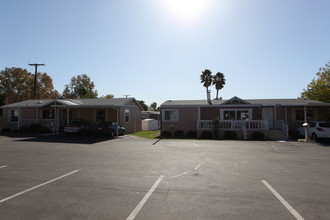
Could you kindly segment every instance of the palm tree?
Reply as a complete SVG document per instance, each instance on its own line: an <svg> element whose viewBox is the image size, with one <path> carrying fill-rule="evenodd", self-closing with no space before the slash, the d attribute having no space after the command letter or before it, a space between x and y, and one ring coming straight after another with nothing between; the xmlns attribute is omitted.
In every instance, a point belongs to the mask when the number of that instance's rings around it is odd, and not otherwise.
<svg viewBox="0 0 330 220"><path fill-rule="evenodd" d="M212 84L213 76L212 78L212 73L209 69L205 69L200 76L201 83L202 83L205 88L206 86L206 92L208 95L208 87Z"/></svg>
<svg viewBox="0 0 330 220"><path fill-rule="evenodd" d="M215 85L217 91L216 98L216 99L220 99L218 97L219 90L220 90L224 87L225 83L225 81L224 74L220 72L217 72L219 73L215 73L217 74L213 76L213 85Z"/></svg>

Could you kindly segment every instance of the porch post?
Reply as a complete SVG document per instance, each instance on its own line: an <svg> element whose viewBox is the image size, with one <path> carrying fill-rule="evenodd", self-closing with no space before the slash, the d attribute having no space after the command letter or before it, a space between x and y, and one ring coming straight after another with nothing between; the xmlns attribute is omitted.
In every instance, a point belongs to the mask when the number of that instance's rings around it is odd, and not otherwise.
<svg viewBox="0 0 330 220"><path fill-rule="evenodd" d="M38 124L38 114L39 116L38 111L38 106L36 109L36 113L35 118L36 116L35 123Z"/></svg>
<svg viewBox="0 0 330 220"><path fill-rule="evenodd" d="M278 110L277 105L274 105L273 110L274 108L274 125L275 129L278 129L277 116L277 108Z"/></svg>
<svg viewBox="0 0 330 220"><path fill-rule="evenodd" d="M18 125L17 129L19 130L20 126L21 116L21 112L20 108L17 109L18 113L18 118L17 127Z"/></svg>
<svg viewBox="0 0 330 220"><path fill-rule="evenodd" d="M116 136L118 139L119 127L119 106L116 111L117 112L116 116L117 128Z"/></svg>
<svg viewBox="0 0 330 220"><path fill-rule="evenodd" d="M69 110L71 109L67 108L67 122L66 122L68 126L70 120L69 117L70 113L69 115Z"/></svg>
<svg viewBox="0 0 330 220"><path fill-rule="evenodd" d="M57 108L57 115L56 113L57 117L57 122L56 125L57 123L56 131L57 136L59 133L60 124L59 119L60 117L59 116L60 108Z"/></svg>
<svg viewBox="0 0 330 220"><path fill-rule="evenodd" d="M56 112L57 114L56 110L57 112L56 103L55 101L54 113L53 128L53 135L57 134L56 133L56 125L57 127L56 123L57 116Z"/></svg>
<svg viewBox="0 0 330 220"><path fill-rule="evenodd" d="M304 109L304 123L307 123L307 108L305 104ZM305 141L308 142L308 126L305 126Z"/></svg>

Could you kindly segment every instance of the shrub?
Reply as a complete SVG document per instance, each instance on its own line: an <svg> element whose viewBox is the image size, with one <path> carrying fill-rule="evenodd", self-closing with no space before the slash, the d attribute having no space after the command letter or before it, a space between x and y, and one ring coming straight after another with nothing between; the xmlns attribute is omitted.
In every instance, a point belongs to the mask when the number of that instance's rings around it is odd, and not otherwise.
<svg viewBox="0 0 330 220"><path fill-rule="evenodd" d="M237 138L237 133L234 131L226 131L224 134L224 139L232 140L236 140Z"/></svg>
<svg viewBox="0 0 330 220"><path fill-rule="evenodd" d="M179 138L183 138L184 136L184 132L181 130L176 130L174 133L174 137Z"/></svg>
<svg viewBox="0 0 330 220"><path fill-rule="evenodd" d="M50 133L50 129L43 127L39 124L31 124L29 125L23 125L19 130L19 132L23 133L38 134L46 133Z"/></svg>
<svg viewBox="0 0 330 220"><path fill-rule="evenodd" d="M10 133L11 132L11 128L5 128L1 130L3 131L1 132L6 133Z"/></svg>
<svg viewBox="0 0 330 220"><path fill-rule="evenodd" d="M197 133L193 131L188 131L186 135L187 138L196 138L197 137Z"/></svg>
<svg viewBox="0 0 330 220"><path fill-rule="evenodd" d="M252 135L252 139L255 140L264 140L265 136L264 133L260 132L253 132Z"/></svg>
<svg viewBox="0 0 330 220"><path fill-rule="evenodd" d="M208 131L203 131L201 134L201 139L213 139L213 136L212 132Z"/></svg>
<svg viewBox="0 0 330 220"><path fill-rule="evenodd" d="M163 131L161 136L164 138L168 138L172 136L171 132L167 131Z"/></svg>

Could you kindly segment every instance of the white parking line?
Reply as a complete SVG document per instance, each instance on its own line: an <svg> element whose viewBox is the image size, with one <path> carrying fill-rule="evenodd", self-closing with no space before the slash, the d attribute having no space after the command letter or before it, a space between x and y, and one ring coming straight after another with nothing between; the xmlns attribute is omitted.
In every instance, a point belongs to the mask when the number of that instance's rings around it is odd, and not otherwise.
<svg viewBox="0 0 330 220"><path fill-rule="evenodd" d="M127 220L132 220L137 216L139 212L147 201L157 187L160 183L164 177L163 174L162 177L161 175L153 185L146 195L144 197L132 212L128 217Z"/></svg>
<svg viewBox="0 0 330 220"><path fill-rule="evenodd" d="M264 184L277 198L290 212L297 220L304 220L304 219L290 204L275 190L267 181L263 180L261 180Z"/></svg>
<svg viewBox="0 0 330 220"><path fill-rule="evenodd" d="M61 176L48 181L44 183L38 185L29 189L23 191L15 194L4 199L0 200L0 203L2 203L9 200L14 198L31 191L48 184L63 178L73 174L79 171L80 170L76 170Z"/></svg>
<svg viewBox="0 0 330 220"><path fill-rule="evenodd" d="M4 166L0 166L0 170L2 168L6 168L8 166L6 165L2 165Z"/></svg>

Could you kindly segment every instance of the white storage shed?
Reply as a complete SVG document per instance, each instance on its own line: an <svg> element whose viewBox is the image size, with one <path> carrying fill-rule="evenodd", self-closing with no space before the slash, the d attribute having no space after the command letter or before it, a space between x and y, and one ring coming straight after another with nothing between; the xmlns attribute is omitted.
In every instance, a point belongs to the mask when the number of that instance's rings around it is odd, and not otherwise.
<svg viewBox="0 0 330 220"><path fill-rule="evenodd" d="M151 119L145 119L143 120L142 121L142 130L147 131L154 131L159 130L158 121L159 120Z"/></svg>

